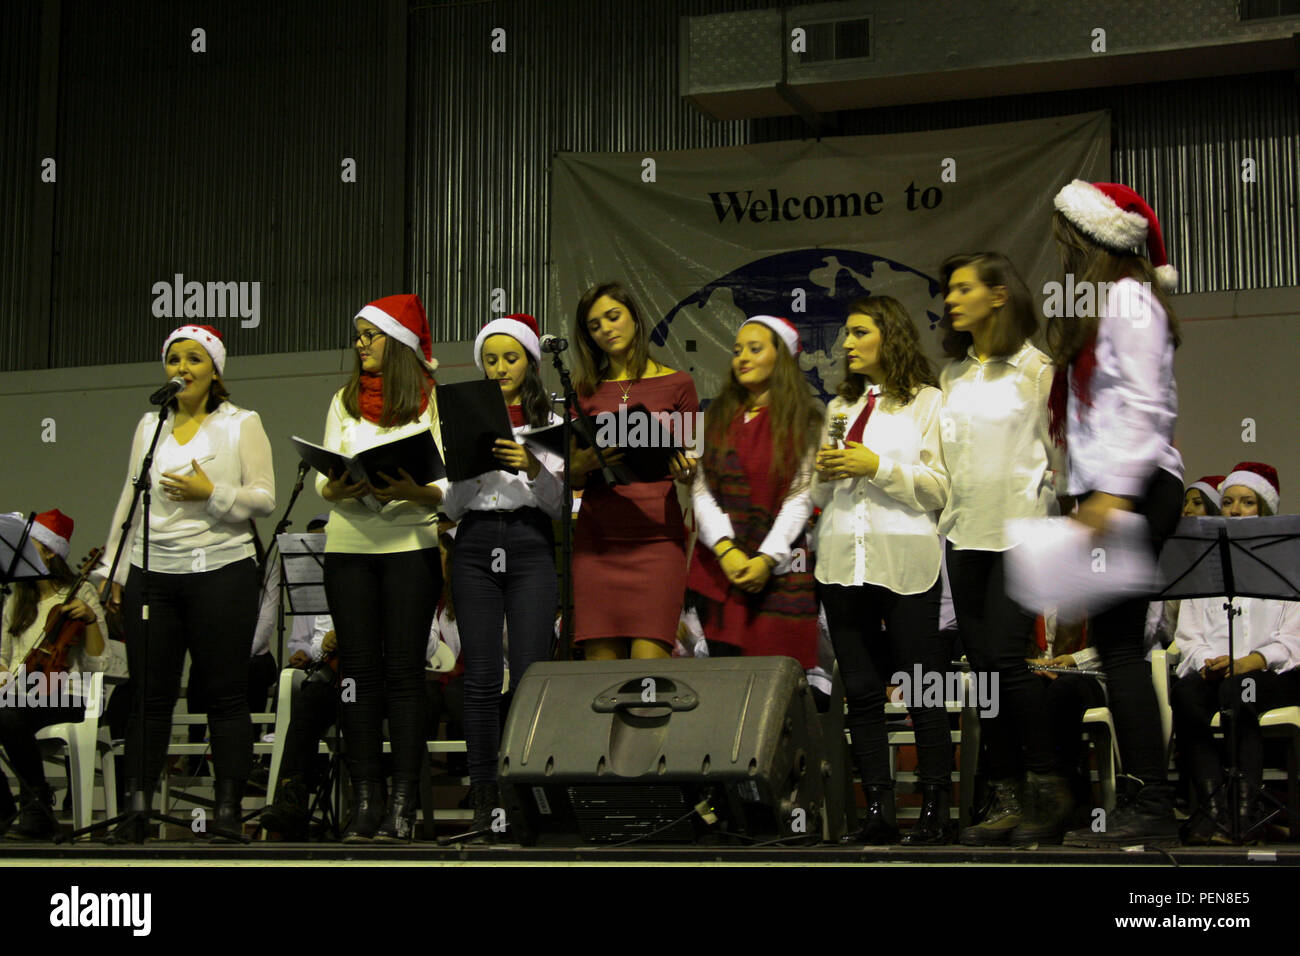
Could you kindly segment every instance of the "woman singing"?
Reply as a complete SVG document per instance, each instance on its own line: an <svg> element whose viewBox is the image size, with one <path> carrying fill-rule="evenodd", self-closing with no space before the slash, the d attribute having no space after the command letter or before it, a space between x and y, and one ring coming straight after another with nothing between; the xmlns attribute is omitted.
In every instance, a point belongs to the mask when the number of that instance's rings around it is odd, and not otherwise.
<svg viewBox="0 0 1300 956"><path fill-rule="evenodd" d="M962 832L964 845L1059 843L1074 806L1063 768L1056 767L1050 726L1042 718L1045 708L1042 682L1026 667L1025 652L1035 621L1006 595L1002 561L1011 544L1004 529L1007 520L1057 514L1056 476L1064 469L1064 457L1050 436L1048 403L1053 375L1051 360L1028 341L1038 327L1031 295L1008 259L996 252L951 256L940 269L946 290L944 351L952 359L940 376L944 402L941 424L944 457L952 487L938 527L946 537L946 559L956 616L969 661L977 671L997 674L1002 703L997 718L980 720L990 764L992 807L983 822ZM1019 794L1024 775L1024 812Z"/></svg>
<svg viewBox="0 0 1300 956"><path fill-rule="evenodd" d="M812 490L813 503L823 509L817 527L816 580L845 687L853 754L868 801L866 826L849 841L875 845L897 841L884 710L890 645L894 670L943 676L950 662L939 634L941 548L935 518L947 501L949 478L944 467L940 437L942 395L909 315L895 299L881 296L852 303L845 324L846 378L829 407ZM919 687L905 697L915 729L923 804L920 818L905 841L916 846L947 843L952 750L944 706L923 706ZM829 427L838 417L850 425L843 448L830 446Z"/></svg>
<svg viewBox="0 0 1300 956"><path fill-rule="evenodd" d="M811 513L810 480L822 416L794 357L801 350L797 330L787 319L758 315L744 322L736 335L729 383L708 409L705 419L706 449L694 483L693 498L699 536L688 580L711 656L790 656L806 669L817 666L817 605L813 576L804 566L790 567L797 551L806 556L804 531Z"/></svg>
<svg viewBox="0 0 1300 956"><path fill-rule="evenodd" d="M149 517L149 571L146 577L138 510L123 547L130 560L121 564L113 588L113 602L122 602L127 628L128 661L135 692L144 695L144 726L132 708L126 744L127 792L144 791L147 806L164 763L186 650L202 680L201 695L206 700L215 770L215 817L211 827L220 835L241 834L240 802L252 759L252 737L247 696L248 656L257 620L260 583L250 518L269 515L275 504L272 450L257 413L234 406L222 380L227 354L220 332L208 326L182 326L168 336L163 346L164 374L170 379L180 376L186 384L167 404L173 411L162 427L150 477L154 491ZM132 498L132 485L157 424L158 412L145 413L135 429L126 482L113 520L105 558L114 555ZM144 821L135 817L116 828L116 838L130 843L144 840ZM149 607L147 644L141 608Z"/></svg>
<svg viewBox="0 0 1300 956"><path fill-rule="evenodd" d="M1166 295L1176 284L1177 273L1168 265L1158 220L1145 200L1125 185L1074 180L1055 196L1054 232L1065 274L1072 277L1084 306L1048 320L1047 341L1058 367L1051 398L1053 431L1067 441L1069 494L1078 499L1077 519L1100 534L1115 511L1130 511L1144 516L1156 553L1178 522L1182 501L1182 458L1171 442L1178 413L1172 356L1179 341L1178 328ZM1091 619L1091 644L1099 650L1108 682L1109 700L1125 772L1140 783L1133 801L1110 814L1103 832L1080 828L1066 835L1068 845L1111 847L1138 843L1177 846L1177 831L1155 696L1143 647L1147 598L1127 600ZM1096 309L1087 309L1087 292L1095 290Z"/></svg>
<svg viewBox="0 0 1300 956"><path fill-rule="evenodd" d="M673 479L688 485L694 479L696 460L678 452L671 460L671 478L611 486L604 480L594 449L575 450L571 460L573 486L585 487L575 535L573 564L576 641L582 642L586 660L667 658L673 647L684 596L686 575L684 522ZM617 415L621 406L629 406L624 414L651 417L660 412L674 414L682 422L698 412L698 400L691 376L664 366L649 356L649 329L629 294L618 283L605 283L586 290L577 307L575 321L578 360L575 378L582 411L590 416ZM620 453L606 450L607 463L620 462Z"/></svg>
<svg viewBox="0 0 1300 956"><path fill-rule="evenodd" d="M103 672L109 664L108 629L98 597L90 584L84 584L75 596L69 592L79 576L67 566L73 520L56 509L37 515L30 533L39 554L50 572L50 578L14 583L12 598L5 604L2 635L0 639L0 743L20 784L21 816L5 835L12 839L45 840L55 835L51 790L47 784L35 732L51 724L80 722L84 717L85 701L77 696L50 698L57 683L50 683L42 704L16 705L16 696L31 689L20 685L12 689L7 686L14 679L22 680L31 675L14 676L43 636L48 613L60 604L68 618L86 623L82 640L70 651L68 672L88 679L90 672ZM0 827L9 824L17 811L4 774L0 772Z"/></svg>
<svg viewBox="0 0 1300 956"><path fill-rule="evenodd" d="M316 476L317 492L333 506L326 529L324 584L339 647L341 673L354 682L355 695L343 695L341 720L356 803L344 842L408 842L412 839L420 764L424 757L426 722L424 684L425 650L442 583L436 515L446 489L446 479L421 487L404 470L397 475L380 475L386 484L353 483L347 475ZM436 362L432 359L428 323L419 297L407 294L384 297L362 308L354 319L356 363L349 382L333 397L325 424L324 446L345 456L431 429L441 452L439 424L432 391ZM381 768L382 722L388 716L394 768L393 791L385 809ZM382 507L371 511L371 498Z"/></svg>
<svg viewBox="0 0 1300 956"><path fill-rule="evenodd" d="M496 782L503 678L502 621L508 626L510 683L516 687L531 664L550 657L558 598L552 521L562 518L562 457L548 450L499 439L494 453L502 464L518 471L496 471L450 485L443 511L458 524L451 582L465 668L464 721L474 817L472 831L490 830L493 810L499 805ZM519 313L486 323L475 340L475 361L487 377L499 383L515 432L559 422L539 376L540 348L536 320Z"/></svg>

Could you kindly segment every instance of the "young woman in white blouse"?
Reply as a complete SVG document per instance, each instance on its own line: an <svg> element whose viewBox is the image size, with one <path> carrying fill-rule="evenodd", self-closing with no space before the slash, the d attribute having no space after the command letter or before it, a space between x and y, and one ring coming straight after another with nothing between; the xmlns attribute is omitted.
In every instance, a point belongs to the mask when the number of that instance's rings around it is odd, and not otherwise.
<svg viewBox="0 0 1300 956"><path fill-rule="evenodd" d="M940 434L942 395L930 364L920 349L915 325L901 305L891 297L871 297L851 304L845 324L846 378L829 407L812 490L813 503L823 509L817 527L816 580L845 687L853 753L868 800L867 822L855 841L873 845L897 840L884 713L889 641L894 671L943 675L950 663L939 633L941 550L936 517L947 501L949 481L943 462ZM914 845L947 843L952 754L945 707L924 705L920 687L906 697L916 736L923 803L920 819L904 842ZM843 449L829 445L829 427L838 417L848 425Z"/></svg>
<svg viewBox="0 0 1300 956"><path fill-rule="evenodd" d="M993 800L984 822L963 832L962 842L969 845L1059 843L1074 805L1065 775L1055 764L1050 725L1041 718L1045 710L1042 682L1027 669L1025 658L1035 621L1006 595L1002 562L1011 545L1005 530L1005 521L1057 513L1056 476L1064 469L1064 455L1049 435L1049 399L1053 374L1052 361L1029 341L1039 328L1032 299L1010 261L996 252L951 256L940 269L946 293L944 352L952 359L939 376L944 398L940 435L952 487L938 526L947 539L947 566L958 624L973 669L997 674L1001 703L998 716L981 722ZM1026 792L1022 811L1020 788L1022 773Z"/></svg>
<svg viewBox="0 0 1300 956"><path fill-rule="evenodd" d="M1099 535L1117 511L1143 515L1156 553L1179 520L1183 495L1181 454L1172 446L1178 408L1172 356L1179 341L1178 327L1167 296L1178 276L1168 264L1157 218L1143 198L1125 185L1074 181L1055 196L1054 233L1066 276L1072 277L1077 299L1060 307L1048 321L1047 342L1058 368L1051 397L1053 432L1066 440L1069 495L1078 499L1076 518ZM1134 799L1110 814L1104 831L1082 828L1066 834L1068 845L1111 847L1141 843L1176 846L1178 839L1155 695L1143 644L1148 598L1130 599L1090 619L1090 644L1099 650L1107 678L1110 705L1125 773L1136 780Z"/></svg>
<svg viewBox="0 0 1300 956"><path fill-rule="evenodd" d="M458 524L451 582L465 668L464 722L474 818L472 831L489 831L499 801L496 781L502 707L503 662L502 645L503 621L509 631L509 669L511 686L516 686L532 663L550 658L558 600L553 525L562 516L563 458L546 448L500 439L494 452L501 465L518 471L496 471L451 484L442 510ZM530 315L515 314L488 322L478 334L474 347L475 362L488 378L499 382L515 433L559 422L538 374L541 353L536 322Z"/></svg>
<svg viewBox="0 0 1300 956"><path fill-rule="evenodd" d="M693 500L699 535L687 583L711 655L790 656L806 670L817 666L817 606L814 582L805 562L797 563L798 551L806 552L804 533L811 513L810 480L822 415L795 358L800 350L798 331L787 319L758 315L745 321L736 334L730 378L705 415L705 450L693 486Z"/></svg>
<svg viewBox="0 0 1300 956"><path fill-rule="evenodd" d="M164 424L153 462L149 541L149 573L146 579L139 509L126 533L125 556L113 585L113 602L121 601L127 626L128 661L135 693L144 694L144 727L137 725L137 711L132 708L126 746L128 794L140 789L149 797L163 768L186 650L202 677L216 776L216 807L209 830L227 834L240 832L240 799L252 762L252 736L247 696L248 656L257 620L260 584L250 518L269 515L275 504L271 447L257 413L233 405L222 379L227 353L219 332L209 326L183 326L170 334L163 345L164 375L184 378L186 385L168 404L173 411ZM125 483L112 524L105 560L112 560L132 498L132 485L157 424L158 412L148 412L136 426ZM144 840L144 822L134 819L117 828L116 837L133 843ZM149 613L148 647L144 643L142 613L147 590Z"/></svg>
<svg viewBox="0 0 1300 956"><path fill-rule="evenodd" d="M351 482L348 476L316 476L317 492L333 506L326 529L324 583L339 646L341 672L356 692L343 695L341 720L355 795L354 815L344 842L409 842L413 836L418 777L425 746L424 654L442 583L436 516L448 485L445 478L427 486L417 485L404 470L381 487ZM435 370L426 315L417 295L394 295L369 303L354 318L357 360L349 383L333 397L326 420L323 446L347 456L430 429L442 448L431 373ZM392 798L385 802L381 761L385 714L389 723L394 769ZM376 513L363 500L372 495L383 507Z"/></svg>
<svg viewBox="0 0 1300 956"><path fill-rule="evenodd" d="M85 583L75 596L70 591L78 576L68 565L73 519L56 509L37 515L30 535L51 576L35 581L16 581L11 598L5 603L0 642L0 743L21 787L21 818L4 834L11 839L50 839L55 832L50 789L46 782L36 731L52 724L83 721L86 705L76 686L57 680L44 681L22 672L24 662L43 637L48 614L61 604L67 617L86 624L81 640L69 653L68 675L78 674L82 686L91 673L105 671L109 665L108 629L100 602L93 587ZM0 772L0 829L8 825L17 811L4 774ZM22 705L17 702L19 694L27 696Z"/></svg>
<svg viewBox="0 0 1300 956"><path fill-rule="evenodd" d="M1222 597L1183 600L1175 636L1180 652L1178 679L1171 689L1176 739L1183 765L1192 775L1200 811L1187 822L1186 843L1230 842L1226 834L1229 802L1220 788L1224 782L1220 746L1211 723L1216 712L1238 706L1239 724L1237 742L1239 833L1245 843L1258 842L1258 799L1262 784L1264 745L1258 715L1273 709L1300 705L1300 602L1254 598L1235 598L1233 659L1228 656L1227 612ZM1278 513L1280 499L1277 472L1270 465L1241 461L1221 483L1222 515L1233 518L1267 516Z"/></svg>

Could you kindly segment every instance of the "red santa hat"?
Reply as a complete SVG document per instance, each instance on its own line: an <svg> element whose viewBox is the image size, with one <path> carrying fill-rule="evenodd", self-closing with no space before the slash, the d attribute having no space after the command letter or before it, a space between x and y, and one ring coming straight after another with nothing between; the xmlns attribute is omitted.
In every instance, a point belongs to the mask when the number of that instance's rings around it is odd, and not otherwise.
<svg viewBox="0 0 1300 956"><path fill-rule="evenodd" d="M798 355L801 351L801 344L798 330L790 320L779 317L764 315L749 317L740 327L753 323L761 324L772 330L792 355Z"/></svg>
<svg viewBox="0 0 1300 956"><path fill-rule="evenodd" d="M1275 515L1279 513L1280 495L1280 486L1276 468L1264 463L1244 461L1234 466L1231 473L1219 484L1218 488L1221 494L1226 488L1236 485L1244 486L1253 491L1269 505L1271 512Z"/></svg>
<svg viewBox="0 0 1300 956"><path fill-rule="evenodd" d="M1157 279L1164 291L1171 292L1177 287L1178 272L1169 264L1159 222L1153 210L1139 194L1121 183L1090 183L1076 179L1059 191L1054 200L1055 207L1077 228L1100 244L1116 251L1139 250L1145 243L1148 259L1154 267Z"/></svg>
<svg viewBox="0 0 1300 956"><path fill-rule="evenodd" d="M483 371L482 352L483 345L487 338L493 335L502 334L512 337L540 364L541 359L540 340L537 321L530 315L520 313L505 316L488 322L477 335L474 345L474 359L479 369Z"/></svg>
<svg viewBox="0 0 1300 956"><path fill-rule="evenodd" d="M169 334L162 347L162 357L165 366L169 347L172 343L179 340L192 340L201 345L208 353L218 376L223 375L226 356L226 350L221 333L213 327L204 325L186 325L178 328Z"/></svg>
<svg viewBox="0 0 1300 956"><path fill-rule="evenodd" d="M66 561L70 551L70 539L73 533L74 521L56 508L37 515L31 529L31 537Z"/></svg>
<svg viewBox="0 0 1300 956"><path fill-rule="evenodd" d="M1216 508L1219 507L1221 498L1219 488L1225 477L1221 475L1211 475L1202 477L1189 485L1186 490L1198 489L1206 498L1211 500Z"/></svg>
<svg viewBox="0 0 1300 956"><path fill-rule="evenodd" d="M363 319L369 322L386 335L413 350L430 372L437 370L438 362L432 358L430 333L426 313L419 297L413 294L400 294L381 298L364 306L354 318L354 324Z"/></svg>

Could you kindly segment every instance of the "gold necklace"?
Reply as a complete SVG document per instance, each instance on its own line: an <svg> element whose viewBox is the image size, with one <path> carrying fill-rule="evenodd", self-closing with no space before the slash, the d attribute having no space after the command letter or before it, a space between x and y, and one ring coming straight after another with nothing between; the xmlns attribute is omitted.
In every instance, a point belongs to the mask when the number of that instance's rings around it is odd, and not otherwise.
<svg viewBox="0 0 1300 956"><path fill-rule="evenodd" d="M622 382L616 381L617 384L621 392L622 404L627 404L632 386L636 380L628 380L627 386L625 388Z"/></svg>

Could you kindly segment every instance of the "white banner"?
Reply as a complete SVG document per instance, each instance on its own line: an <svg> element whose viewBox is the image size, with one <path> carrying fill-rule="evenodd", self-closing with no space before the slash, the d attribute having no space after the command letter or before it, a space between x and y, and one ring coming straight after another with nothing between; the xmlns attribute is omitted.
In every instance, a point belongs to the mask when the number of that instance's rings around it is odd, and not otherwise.
<svg viewBox="0 0 1300 956"><path fill-rule="evenodd" d="M945 257L958 252L999 251L1013 260L1035 296L1060 272L1051 232L1052 197L1070 179L1108 180L1110 114L1100 112L1052 119L927 132L657 153L562 153L556 157L551 188L550 313L572 333L575 306L583 290L600 281L619 280L635 295L654 326L653 339L663 360L694 375L701 399L716 395L726 371L735 332L746 315L773 314L790 318L801 330L805 350L800 363L825 399L843 374L839 342L846 304L865 295L893 295L909 310L932 357L940 355L936 324L943 311L938 269Z"/></svg>

